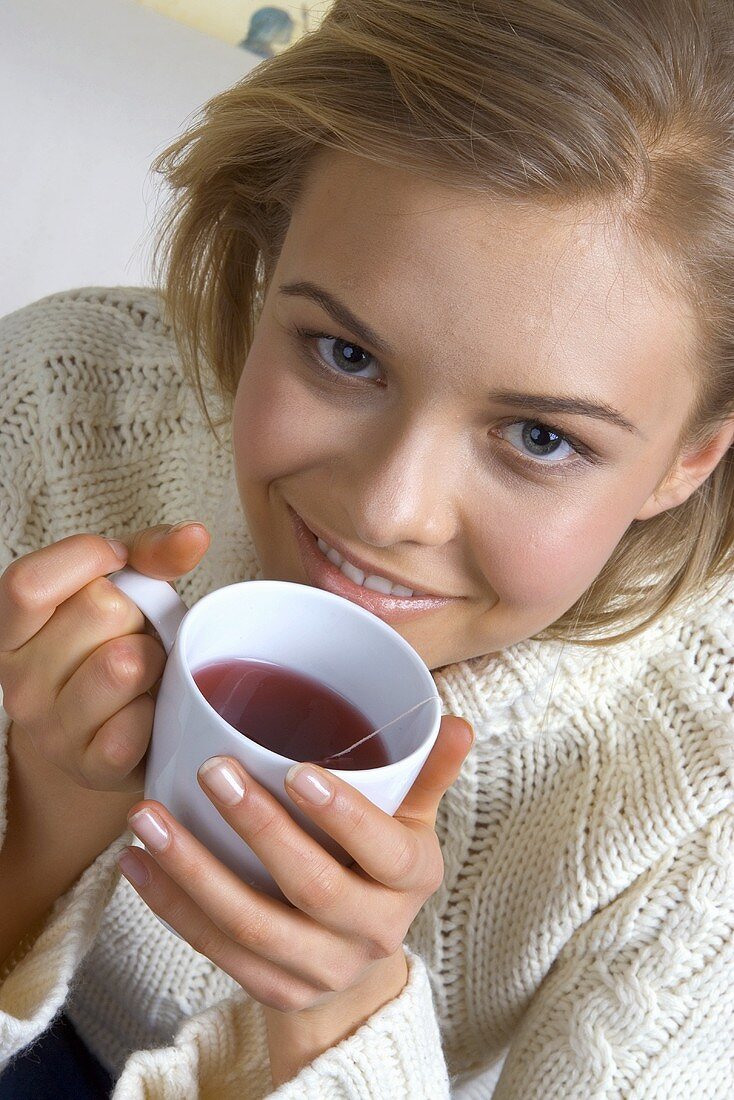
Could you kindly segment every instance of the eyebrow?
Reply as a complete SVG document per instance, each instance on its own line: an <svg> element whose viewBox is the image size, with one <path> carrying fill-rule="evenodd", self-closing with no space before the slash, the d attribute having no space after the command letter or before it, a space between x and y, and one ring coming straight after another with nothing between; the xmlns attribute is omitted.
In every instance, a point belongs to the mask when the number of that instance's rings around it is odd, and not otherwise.
<svg viewBox="0 0 734 1100"><path fill-rule="evenodd" d="M314 301L322 307L333 319L356 335L360 339L371 345L383 356L394 357L395 351L377 335L367 324L363 322L342 302L327 290L309 281L296 281L279 286L279 292L288 295L305 297Z"/></svg>
<svg viewBox="0 0 734 1100"><path fill-rule="evenodd" d="M491 390L487 395L489 400L522 409L554 414L565 414L580 415L603 420L636 435L642 436L641 431L620 412L608 403L563 396L532 394L508 390ZM299 296L312 300L322 307L335 321L350 331L358 338L375 348L378 353L387 357L394 357L396 353L372 328L358 318L347 306L328 290L308 280L300 280L278 286L279 292L289 296Z"/></svg>
<svg viewBox="0 0 734 1100"><path fill-rule="evenodd" d="M641 430L609 404L593 402L588 400L562 396L536 395L513 391L495 390L488 394L489 399L522 409L531 408L536 411L552 414L575 414L603 420L641 437Z"/></svg>

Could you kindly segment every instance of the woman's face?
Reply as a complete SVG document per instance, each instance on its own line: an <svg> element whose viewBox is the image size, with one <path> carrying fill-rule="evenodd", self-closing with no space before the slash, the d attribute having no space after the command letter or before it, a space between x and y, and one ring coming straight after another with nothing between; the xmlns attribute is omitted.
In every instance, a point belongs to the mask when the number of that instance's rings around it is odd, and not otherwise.
<svg viewBox="0 0 734 1100"><path fill-rule="evenodd" d="M237 391L232 421L237 484L265 577L321 586L360 603L394 626L432 668L494 652L539 632L572 606L591 583L667 472L694 392L685 360L693 324L680 302L668 298L645 277L642 259L613 223L567 208L556 212L458 192L405 172L332 151L315 161L285 238ZM357 570L331 563L319 548L315 534ZM405 586L390 597L388 581ZM435 597L405 596L405 588Z"/></svg>

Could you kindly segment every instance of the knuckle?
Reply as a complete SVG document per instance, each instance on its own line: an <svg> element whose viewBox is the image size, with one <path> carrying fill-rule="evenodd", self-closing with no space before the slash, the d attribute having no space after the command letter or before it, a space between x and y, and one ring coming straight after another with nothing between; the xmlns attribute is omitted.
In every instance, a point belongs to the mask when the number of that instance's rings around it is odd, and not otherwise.
<svg viewBox="0 0 734 1100"><path fill-rule="evenodd" d="M297 892L298 896L296 903L299 908L303 907L321 912L330 910L338 903L342 890L341 877L330 864L323 861L317 857L301 874Z"/></svg>
<svg viewBox="0 0 734 1100"><path fill-rule="evenodd" d="M195 854L188 853L177 845L177 851L173 858L178 860L178 871L193 895L201 896L212 890L212 878L211 873L207 868L207 861L198 859Z"/></svg>
<svg viewBox="0 0 734 1100"><path fill-rule="evenodd" d="M415 834L404 829L389 859L389 864L391 868L393 881L399 883L413 876L418 860L418 844Z"/></svg>
<svg viewBox="0 0 734 1100"><path fill-rule="evenodd" d="M39 582L37 574L30 563L25 558L18 558L4 570L0 581L5 591L6 598L11 605L21 611L34 611L43 601L43 589Z"/></svg>
<svg viewBox="0 0 734 1100"><path fill-rule="evenodd" d="M240 945L258 951L265 948L277 950L272 924L268 919L257 907L249 908L243 907L237 911L235 915L222 923L222 929L226 935Z"/></svg>
<svg viewBox="0 0 734 1100"><path fill-rule="evenodd" d="M112 777L119 778L125 776L138 761L139 754L133 741L123 730L112 729L106 732L101 751L106 767L111 771Z"/></svg>
<svg viewBox="0 0 734 1100"><path fill-rule="evenodd" d="M96 730L88 744L80 752L79 765L85 775L89 777L93 782L106 781L110 779L122 778L124 774L116 764L120 750L110 746L110 742L116 741L120 735L113 729L117 724L117 715L115 715Z"/></svg>
<svg viewBox="0 0 734 1100"><path fill-rule="evenodd" d="M362 802L354 806L350 806L349 823L350 829L356 834L362 831L365 827L371 811L374 812L374 807L364 805Z"/></svg>
<svg viewBox="0 0 734 1100"><path fill-rule="evenodd" d="M79 766L75 766L73 778L78 785L90 790L109 791L132 770L134 763L130 758L130 748L126 747L118 735L108 736L108 729L104 727L97 733L92 744L84 752Z"/></svg>
<svg viewBox="0 0 734 1100"><path fill-rule="evenodd" d="M337 968L333 969L329 977L324 982L324 992L333 992L339 994L347 992L355 983L361 971L361 967L357 967L354 963L350 961Z"/></svg>
<svg viewBox="0 0 734 1100"><path fill-rule="evenodd" d="M445 875L445 865L443 859L439 852L438 858L431 860L428 871L426 875L424 889L428 891L428 896L430 896L439 890L444 881Z"/></svg>
<svg viewBox="0 0 734 1100"><path fill-rule="evenodd" d="M106 537L93 533L82 533L74 537L74 547L84 558L88 565L102 574L107 571L109 550ZM97 579L105 584L104 576ZM112 587L111 582L107 583Z"/></svg>
<svg viewBox="0 0 734 1100"><path fill-rule="evenodd" d="M202 915L195 916L191 911L191 904L189 898L180 896L174 889L160 882L156 884L155 897L150 899L154 904L154 911L163 917L171 926L182 930L181 935L195 950L214 961L216 957L222 957L225 941L221 930L206 917Z"/></svg>
<svg viewBox="0 0 734 1100"><path fill-rule="evenodd" d="M208 925L197 929L189 940L194 949L214 962L221 955L223 940L222 933L212 926ZM175 928L176 922L174 913L174 919L170 922Z"/></svg>
<svg viewBox="0 0 734 1100"><path fill-rule="evenodd" d="M430 896L438 890L443 883L445 875L445 864L440 844L437 836L434 831L431 835L432 850L428 860L422 882L423 892Z"/></svg>
<svg viewBox="0 0 734 1100"><path fill-rule="evenodd" d="M370 828L369 818L374 810L374 806L367 806L362 803L355 805L347 803L347 819L346 823L350 833L354 836L363 836L365 830Z"/></svg>
<svg viewBox="0 0 734 1100"><path fill-rule="evenodd" d="M273 810L261 807L258 815L258 819L248 830L248 834L251 839L256 839L263 835L270 835L276 840L283 829L279 814Z"/></svg>
<svg viewBox="0 0 734 1100"><path fill-rule="evenodd" d="M116 639L106 645L101 656L100 674L106 685L116 687L130 687L138 684L142 671L142 661L139 655L129 643L123 639Z"/></svg>
<svg viewBox="0 0 734 1100"><path fill-rule="evenodd" d="M366 954L369 961L378 961L393 956L403 942L403 937L387 929L382 929L367 940L366 949Z"/></svg>
<svg viewBox="0 0 734 1100"><path fill-rule="evenodd" d="M126 609L122 594L105 578L100 578L85 585L85 593L87 600L89 613L95 622L103 625L118 626L123 624L126 618Z"/></svg>
<svg viewBox="0 0 734 1100"><path fill-rule="evenodd" d="M211 959L220 954L223 940L222 934L213 924L206 922L200 922L192 930L188 931L185 937L193 948L201 954ZM166 911L166 920L174 927L185 927L187 922L186 905L173 903Z"/></svg>

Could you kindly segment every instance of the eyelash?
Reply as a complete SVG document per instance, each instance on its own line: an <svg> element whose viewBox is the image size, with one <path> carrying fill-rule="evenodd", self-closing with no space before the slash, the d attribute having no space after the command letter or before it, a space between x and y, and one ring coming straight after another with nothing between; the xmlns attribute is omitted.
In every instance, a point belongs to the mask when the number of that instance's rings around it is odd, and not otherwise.
<svg viewBox="0 0 734 1100"><path fill-rule="evenodd" d="M355 343L351 343L347 338L341 338L325 332L312 332L296 327L295 331L301 339L303 345L309 360L317 365L328 377L346 379L354 377L345 372L341 372L325 363L312 346L312 342L321 339L325 339L337 341L342 340L361 351L365 351L367 355L371 354Z"/></svg>
<svg viewBox="0 0 734 1100"><path fill-rule="evenodd" d="M546 463L525 456L515 448L511 447L514 457L522 464L536 471L540 468L551 473L555 476L568 476L582 466L597 464L600 460L593 451L580 441L545 422L528 418L503 421L500 427L505 428L530 422L549 431L571 446L576 453L577 458L554 463ZM312 332L296 326L295 331L300 340L301 346L309 364L314 366L326 377L332 380L341 380L350 386L350 375L341 372L325 363L315 350L312 343L318 339L339 340L345 339L326 332ZM355 343L350 345L371 355L359 345Z"/></svg>

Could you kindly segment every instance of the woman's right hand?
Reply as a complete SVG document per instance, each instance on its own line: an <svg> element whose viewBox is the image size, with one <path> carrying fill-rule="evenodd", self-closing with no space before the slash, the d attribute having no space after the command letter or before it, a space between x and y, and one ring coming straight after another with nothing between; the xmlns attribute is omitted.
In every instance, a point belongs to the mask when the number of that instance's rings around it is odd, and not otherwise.
<svg viewBox="0 0 734 1100"><path fill-rule="evenodd" d="M166 652L139 608L105 576L124 567L106 538L92 534L71 535L11 562L0 577L0 681L5 711L31 741L39 754L71 777L80 787L102 791L140 791L143 787L145 757L152 731L155 702L150 692L157 688L166 662ZM128 565L153 578L171 581L193 570L209 547L210 536L202 524L171 531L169 524L143 530L125 541Z"/></svg>

